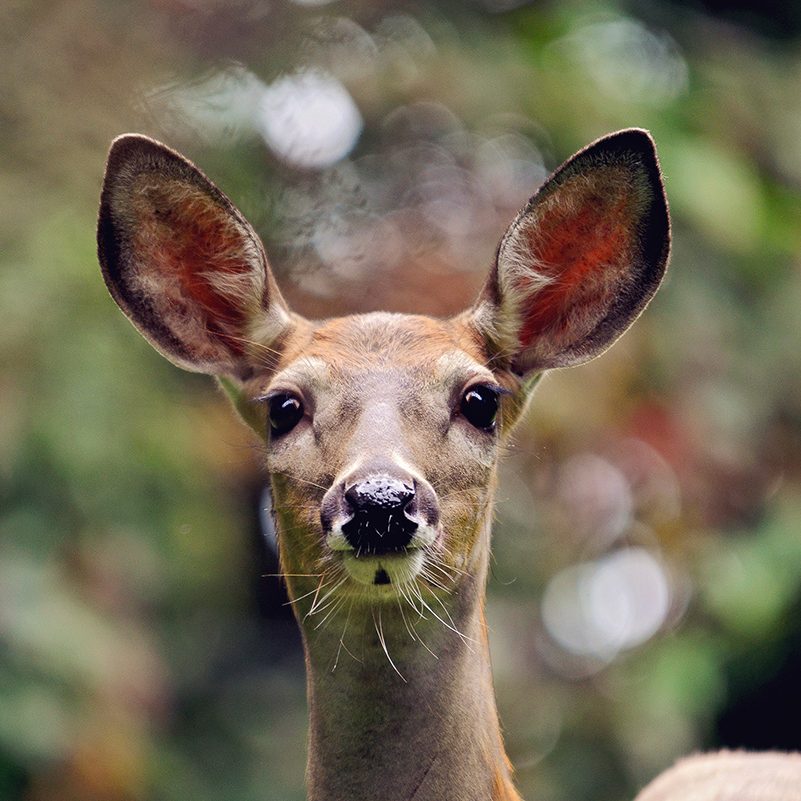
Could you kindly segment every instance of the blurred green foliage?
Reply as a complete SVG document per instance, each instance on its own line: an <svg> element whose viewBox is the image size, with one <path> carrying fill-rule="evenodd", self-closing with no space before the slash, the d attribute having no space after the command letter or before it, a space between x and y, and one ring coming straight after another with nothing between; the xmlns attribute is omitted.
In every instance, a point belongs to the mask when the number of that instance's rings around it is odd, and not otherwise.
<svg viewBox="0 0 801 801"><path fill-rule="evenodd" d="M448 314L470 301L506 224L546 172L576 149L610 129L647 126L657 139L674 220L674 258L668 282L634 330L601 361L546 379L508 457L502 476L489 609L499 704L523 795L548 801L625 798L682 752L718 744L801 747L797 682L801 561L801 50L791 14L778 29L765 9L651 2L345 2L14 0L0 10L0 146L0 785L0 798L23 801L302 799L305 726L303 670L298 643L257 529L259 451L207 380L175 371L133 332L107 297L94 261L94 216L107 142L123 130L139 130L171 143L202 165L259 228L291 303L311 317L384 307ZM665 570L671 598L658 632L603 658L563 647L537 611L554 574L630 546L647 549ZM310 66L338 79L355 102L364 125L353 149L321 167L300 167L260 136L248 91ZM738 713L767 682L778 689L767 732L756 718Z"/></svg>

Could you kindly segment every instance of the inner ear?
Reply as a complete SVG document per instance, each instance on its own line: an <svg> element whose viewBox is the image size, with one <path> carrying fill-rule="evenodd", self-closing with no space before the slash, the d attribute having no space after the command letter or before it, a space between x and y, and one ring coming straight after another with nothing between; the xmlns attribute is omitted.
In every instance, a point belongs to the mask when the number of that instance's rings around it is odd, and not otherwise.
<svg viewBox="0 0 801 801"><path fill-rule="evenodd" d="M598 355L626 330L654 294L666 268L670 238L667 206L653 142L646 131L633 129L606 136L568 160L545 183L510 226L499 247L496 262L473 314L473 323L495 357L523 376L544 369L579 364Z"/></svg>
<svg viewBox="0 0 801 801"><path fill-rule="evenodd" d="M637 292L637 274L631 269L640 257L641 244L654 240L640 229L649 203L650 194L638 185L631 172L618 165L607 165L597 169L591 180L581 174L568 177L559 191L546 194L513 230L503 246L500 258L517 260L518 268L505 275L506 293L512 296L537 298L522 307L518 341L520 349L538 349L545 366L559 358L571 358L576 346L591 349L595 341L602 341L623 310L630 304L632 291Z"/></svg>
<svg viewBox="0 0 801 801"><path fill-rule="evenodd" d="M244 346L240 335L245 329L247 320L262 304L264 267L262 255L231 216L225 213L212 197L195 187L175 180L164 180L145 174L133 181L131 210L136 223L132 231L129 246L137 255L139 268L130 278L131 288L149 296L153 305L160 307L162 320L171 306L172 324L182 340L194 329L203 334L195 341L195 351L203 348L202 339L223 342L226 349L238 356L244 355ZM181 309L180 317L174 314L177 307Z"/></svg>
<svg viewBox="0 0 801 801"><path fill-rule="evenodd" d="M188 369L216 374L243 375L264 338L274 341L289 324L289 314L272 279L260 240L242 215L214 184L182 156L145 137L128 135L115 140L109 155L98 224L98 249L103 274L112 295L137 328L172 361Z"/></svg>

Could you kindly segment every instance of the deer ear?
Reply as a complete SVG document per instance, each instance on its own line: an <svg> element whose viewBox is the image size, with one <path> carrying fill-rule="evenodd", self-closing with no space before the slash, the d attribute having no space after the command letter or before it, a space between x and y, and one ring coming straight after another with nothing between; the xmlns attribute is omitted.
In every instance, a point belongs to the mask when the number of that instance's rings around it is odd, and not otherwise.
<svg viewBox="0 0 801 801"><path fill-rule="evenodd" d="M291 317L273 279L260 240L246 220L222 192L189 161L163 145L142 135L123 135L113 142L108 158L98 219L98 254L103 276L114 299L140 332L171 361L185 369L219 375L244 376L252 365L265 362L258 354L280 338L291 326Z"/></svg>
<svg viewBox="0 0 801 801"><path fill-rule="evenodd" d="M472 314L472 324L479 331L495 361L522 375L550 368L580 364L602 353L626 330L651 299L665 272L669 252L670 228L667 204L653 141L646 131L631 128L602 138L570 158L543 185L510 226L498 248L496 262Z"/></svg>

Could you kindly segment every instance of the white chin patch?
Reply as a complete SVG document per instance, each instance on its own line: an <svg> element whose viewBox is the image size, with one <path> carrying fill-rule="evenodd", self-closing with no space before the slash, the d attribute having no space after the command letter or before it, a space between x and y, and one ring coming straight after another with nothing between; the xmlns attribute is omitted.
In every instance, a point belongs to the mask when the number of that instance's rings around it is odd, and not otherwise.
<svg viewBox="0 0 801 801"><path fill-rule="evenodd" d="M364 585L380 587L384 586L389 587L411 583L422 570L424 559L424 553L420 550L412 550L404 553L388 554L357 557L351 553L344 554L343 563L350 576L357 582Z"/></svg>

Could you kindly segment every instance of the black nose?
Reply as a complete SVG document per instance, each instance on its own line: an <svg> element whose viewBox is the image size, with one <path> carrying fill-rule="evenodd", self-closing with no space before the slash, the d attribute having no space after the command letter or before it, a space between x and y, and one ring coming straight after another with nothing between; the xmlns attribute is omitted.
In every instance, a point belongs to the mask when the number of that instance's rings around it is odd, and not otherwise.
<svg viewBox="0 0 801 801"><path fill-rule="evenodd" d="M372 476L357 482L345 491L345 498L353 515L342 527L343 534L359 555L388 553L401 550L409 544L418 525L409 515L415 496L414 487L398 479L387 476Z"/></svg>

